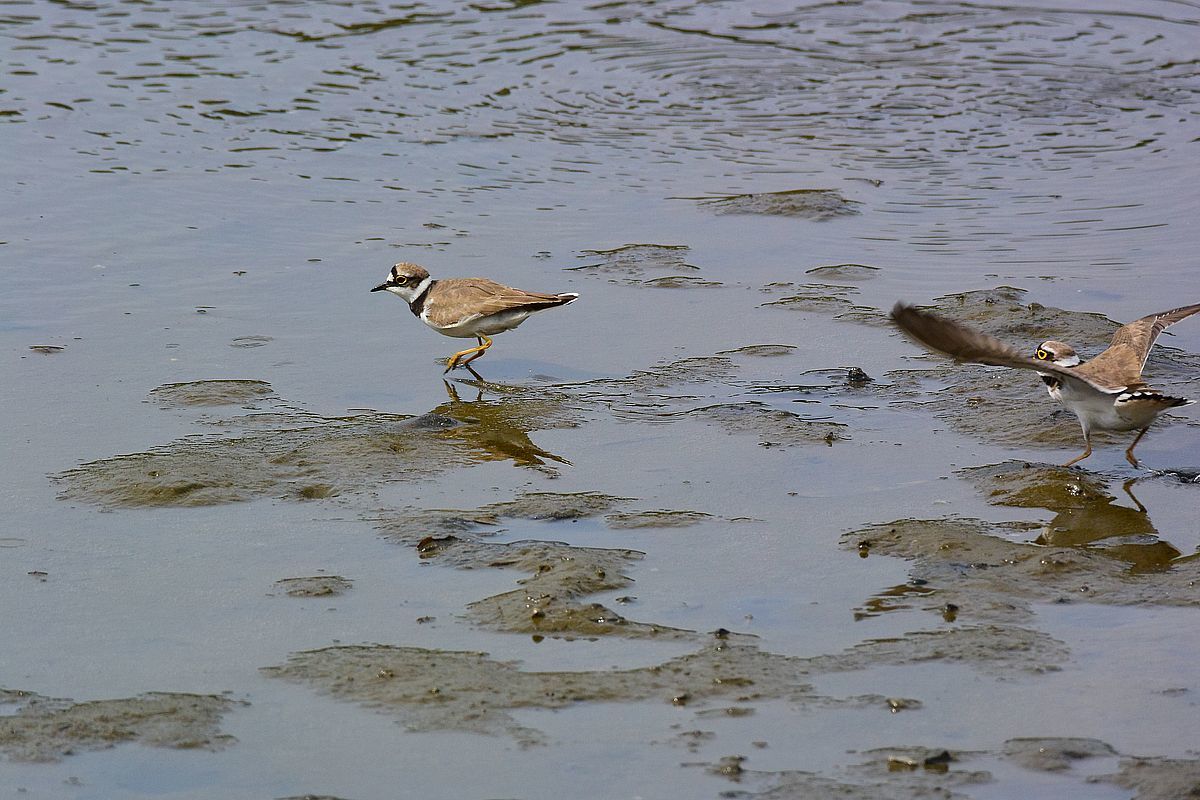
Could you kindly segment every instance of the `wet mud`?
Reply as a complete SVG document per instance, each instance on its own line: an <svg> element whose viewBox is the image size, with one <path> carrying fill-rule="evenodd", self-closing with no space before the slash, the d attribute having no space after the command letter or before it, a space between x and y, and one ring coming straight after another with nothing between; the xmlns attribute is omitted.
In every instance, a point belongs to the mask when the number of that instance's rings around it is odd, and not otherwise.
<svg viewBox="0 0 1200 800"><path fill-rule="evenodd" d="M269 383L256 380L206 380L167 384L150 391L150 399L167 407L238 405L249 404L271 397L274 393Z"/></svg>
<svg viewBox="0 0 1200 800"><path fill-rule="evenodd" d="M455 730L507 736L525 746L550 743L540 730L514 721L515 709L560 708L579 702L662 702L691 707L697 716L754 715L756 702L782 699L799 707L854 707L889 713L922 713L923 699L879 692L842 698L818 695L806 681L810 676L931 662L960 664L995 677L1055 672L1070 659L1065 645L1029 626L1036 601L1192 605L1200 559L1188 559L1159 539L1144 507L1123 501L1102 476L1021 462L1006 462L959 473L996 506L1045 510L1053 515L1046 524L962 519L902 520L845 534L841 544L862 556L889 555L912 560L910 582L880 590L856 611L861 618L914 607L940 615L943 628L861 643L842 652L802 658L766 653L736 633L723 632L714 644L707 634L629 618L592 597L630 588L643 553L631 549L582 547L554 541L494 541L527 521L562 522L591 519L613 530L669 528L732 522L708 510L648 508L638 499L597 492L528 491L472 509L378 509L368 514L382 538L410 547L422 561L458 569L504 569L517 573L514 590L464 603L462 619L483 629L541 639L631 638L696 643L697 652L642 669L580 672L529 672L479 653L385 645L339 646L297 653L265 674L305 684L318 691L390 714L411 730ZM847 423L809 418L742 395L786 393L824 402L854 398L884 405L892 388L854 367L808 369L804 385L756 383L742 376L746 364L793 355L795 346L762 344L663 364L619 378L532 388L463 383L447 384L447 402L416 418L372 413L331 419L287 409L205 420L224 433L188 437L144 453L87 463L59 477L65 498L111 506L200 505L270 496L299 501L361 494L386 481L426 480L441 471L493 460L550 473L571 467L568 458L537 446L530 434L538 430L578 427L601 415L651 424L698 420L732 436L753 436L762 447L829 446L852 438ZM893 752L840 778L787 775L761 797L792 797L820 789L864 797L953 796L988 775L935 763L912 748ZM292 597L334 597L352 587L341 575L280 579L274 590ZM243 386L206 386L200 381L175 394L178 407L201 405L186 397L234 396ZM746 773L740 760L714 766L726 778ZM713 385L724 387L732 401L711 403Z"/></svg>
<svg viewBox="0 0 1200 800"><path fill-rule="evenodd" d="M489 504L471 510L409 508L396 511L380 512L374 517L378 529L385 538L413 546L428 537L436 538L467 533L484 535L504 530L500 526L503 519L554 520L575 520L599 516L631 503L631 499L595 492L524 492L512 499Z"/></svg>
<svg viewBox="0 0 1200 800"><path fill-rule="evenodd" d="M605 521L609 527L619 529L668 528L689 527L714 518L711 514L695 511L651 510L646 511L618 512L607 515Z"/></svg>
<svg viewBox="0 0 1200 800"><path fill-rule="evenodd" d="M280 579L275 585L278 590L291 597L330 597L342 595L352 587L353 582L341 576L334 575L326 576L311 576Z"/></svg>
<svg viewBox="0 0 1200 800"><path fill-rule="evenodd" d="M292 654L285 664L264 668L265 674L304 684L329 695L398 717L409 730L455 730L508 735L524 745L547 743L542 733L516 723L509 712L521 708L561 708L578 702L627 702L651 700L703 710L715 703L734 703L743 708L762 701L783 699L796 706L873 708L882 714L892 713L897 702L919 705L919 699L889 698L881 694L839 698L818 695L805 678L821 674L936 661L961 663L991 673L1025 673L1053 669L1065 654L1060 644L1039 633L988 626L950 629L864 643L840 654L805 658L767 653L725 634L699 651L649 667L627 670L555 672L524 672L516 663L496 661L481 653L380 645L325 648Z"/></svg>
<svg viewBox="0 0 1200 800"><path fill-rule="evenodd" d="M528 577L518 580L520 588L467 604L467 618L479 625L495 630L558 638L593 638L612 635L627 637L693 638L693 632L633 621L598 603L586 603L581 599L593 594L624 588L633 582L623 572L644 555L638 551L576 547L554 542L534 541L505 544L466 540L453 536L428 536L416 544L421 559L461 569L500 568L528 573Z"/></svg>
<svg viewBox="0 0 1200 800"><path fill-rule="evenodd" d="M472 602L467 607L467 619L489 629L553 638L594 638L611 635L635 638L695 638L694 632L630 620L602 604L583 602L588 595L625 588L633 582L625 573L644 555L635 550L580 547L546 541L491 542L479 537L500 533L505 520L567 521L602 516L609 527L673 527L694 524L708 518L705 513L686 511L612 512L632 502L627 499L592 492L576 493L532 492L470 511L413 509L377 516L376 526L385 539L414 546L420 559L460 569L507 569L526 573L518 589Z"/></svg>
<svg viewBox="0 0 1200 800"><path fill-rule="evenodd" d="M49 698L27 692L4 690L0 695L0 703L17 705L15 711L0 716L0 752L16 761L53 762L82 751L107 749L122 743L137 743L148 746L181 749L219 750L235 742L233 737L220 731L219 724L223 716L235 706L243 704L221 696L168 693L150 693L130 698L74 703L68 700Z"/></svg>
<svg viewBox="0 0 1200 800"><path fill-rule="evenodd" d="M1153 757L1130 757L1122 759L1119 770L1115 775L1092 778L1097 782L1107 782L1135 792L1133 800L1171 800L1200 796L1200 759L1172 759Z"/></svg>
<svg viewBox="0 0 1200 800"><path fill-rule="evenodd" d="M828 444L848 436L844 424L813 420L754 401L698 406L694 402L712 394L694 395L688 389L713 381L728 382L736 377L738 356L782 355L781 345L756 345L716 355L689 358L637 371L627 377L560 386L519 387L477 382L446 385L448 401L417 417L370 412L341 417L324 417L289 408L262 381L202 381L161 387L154 396L165 404L181 407L241 404L254 397L271 399L279 409L203 421L227 433L207 436L189 436L151 450L89 462L55 476L63 499L116 507L202 506L244 501L263 496L307 500L327 498L393 481L421 480L444 471L483 462L509 462L551 474L571 464L567 454L552 453L532 441L534 431L576 428L594 415L613 414L645 421L669 422L684 416L706 419L732 434L754 434L764 441L785 444Z"/></svg>
<svg viewBox="0 0 1200 800"><path fill-rule="evenodd" d="M1039 737L1014 739L1005 742L1003 750L1004 757L1027 769L1051 772L1059 772L1069 770L1090 759L1115 757L1117 753L1111 746L1098 740L1085 738L1069 738Z"/></svg>
<svg viewBox="0 0 1200 800"><path fill-rule="evenodd" d="M518 466L550 470L569 461L536 445L528 436L533 430L575 426L576 415L565 402L557 399L506 398L463 401L453 389L449 401L418 417L373 413L342 417L326 417L284 410L209 422L232 433L209 436L190 436L142 453L123 455L84 464L57 476L62 498L112 507L202 506L244 501L264 496L305 500L322 499L392 481L422 480L450 469L488 461L510 461Z"/></svg>
<svg viewBox="0 0 1200 800"><path fill-rule="evenodd" d="M881 267L863 264L846 263L819 266L806 270L806 274L813 276L820 279L839 281L867 281L878 277L881 272Z"/></svg>
<svg viewBox="0 0 1200 800"><path fill-rule="evenodd" d="M721 282L701 275L701 268L686 261L690 248L684 245L642 244L628 244L617 248L602 250L583 250L581 257L590 260L587 264L566 268L570 272L595 277L602 277L612 283L653 288L709 288L722 286Z"/></svg>
<svg viewBox="0 0 1200 800"><path fill-rule="evenodd" d="M1193 796L1200 785L1200 760L1148 758L1121 756L1109 745L1099 740L1064 737L1009 739L998 752L950 750L915 746L902 746L864 751L865 760L842 769L839 776L790 771L774 772L753 770L754 756L732 755L706 766L711 773L725 778L740 787L722 796L750 800L800 800L829 797L852 800L965 800L976 795L972 788L997 783L991 771L974 766L987 759L1033 771L1071 775L1082 784L1111 785L1134 791L1131 800L1173 800ZM1090 759L1114 760L1114 772L1085 771Z"/></svg>
<svg viewBox="0 0 1200 800"><path fill-rule="evenodd" d="M821 445L832 446L836 441L849 439L849 426L843 423L807 419L796 413L771 407L764 403L753 401L702 407L686 412L688 416L705 420L733 435L751 435L757 438L760 445L768 447L778 446L787 447L799 445Z"/></svg>
<svg viewBox="0 0 1200 800"><path fill-rule="evenodd" d="M743 194L697 198L698 205L720 214L752 214L791 217L816 221L823 221L859 213L859 202L848 199L834 189L798 189L787 191Z"/></svg>
<svg viewBox="0 0 1200 800"><path fill-rule="evenodd" d="M274 416L275 430L255 430L239 436L189 437L143 453L119 456L85 464L59 475L63 499L93 503L109 507L202 506L245 501L264 496L317 500L372 482L421 479L453 467L471 463L471 457L417 419L371 413L343 419L325 419L314 425L308 417L281 413Z"/></svg>
<svg viewBox="0 0 1200 800"><path fill-rule="evenodd" d="M885 555L912 561L909 584L884 590L857 611L864 616L913 607L933 612L951 621L1025 622L1033 617L1032 604L1084 602L1117 605L1152 605L1194 607L1200 604L1195 588L1200 579L1200 557L1174 559L1169 568L1146 574L1133 570L1128 562L1101 548L1036 544L1042 526L1025 522L994 522L965 518L924 520L905 519L865 528L843 535L842 546L857 551L861 557Z"/></svg>
<svg viewBox="0 0 1200 800"><path fill-rule="evenodd" d="M788 282L780 282L763 286L762 291L775 295L784 295L776 299L768 301L762 305L771 308L780 308L802 312L839 313L848 311L854 304L854 299L859 292L858 288L848 285L826 284L821 283L799 284Z"/></svg>

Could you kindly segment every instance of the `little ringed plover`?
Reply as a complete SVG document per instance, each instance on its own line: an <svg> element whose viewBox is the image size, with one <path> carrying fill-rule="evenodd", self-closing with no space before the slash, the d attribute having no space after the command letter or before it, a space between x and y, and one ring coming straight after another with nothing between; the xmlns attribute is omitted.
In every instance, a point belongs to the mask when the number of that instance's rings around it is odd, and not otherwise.
<svg viewBox="0 0 1200 800"><path fill-rule="evenodd" d="M446 373L460 365L473 372L469 364L481 356L492 344L491 336L517 327L531 315L537 312L571 303L579 297L577 293L548 294L531 292L505 286L485 278L454 278L434 280L423 266L402 261L393 266L386 281L369 291L389 291L407 302L412 313L428 326L443 335L459 338L477 338L478 346L454 353L447 361Z"/></svg>
<svg viewBox="0 0 1200 800"><path fill-rule="evenodd" d="M1132 450L1156 418L1167 409L1192 404L1191 400L1166 395L1148 386L1141 378L1142 369L1157 338L1168 326L1200 312L1200 303L1143 317L1118 329L1107 349L1089 361L1083 363L1072 346L1050 339L1039 345L1032 358L999 340L964 325L902 303L897 303L890 317L904 333L931 350L953 357L957 361L1032 370L1039 373L1051 396L1075 413L1082 427L1086 448L1083 453L1063 465L1070 466L1092 454L1090 437L1092 430L1140 431L1124 455L1133 466L1139 465Z"/></svg>

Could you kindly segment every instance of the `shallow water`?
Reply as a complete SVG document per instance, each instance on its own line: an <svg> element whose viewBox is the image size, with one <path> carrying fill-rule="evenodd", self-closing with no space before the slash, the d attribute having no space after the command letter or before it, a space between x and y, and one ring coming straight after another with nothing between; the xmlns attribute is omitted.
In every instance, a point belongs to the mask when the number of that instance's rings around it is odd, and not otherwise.
<svg viewBox="0 0 1200 800"><path fill-rule="evenodd" d="M1177 797L1200 780L1196 734L1199 425L1191 408L1164 417L1138 446L1143 469L1124 462L1125 435L1104 437L1080 469L1053 468L1083 447L1077 424L1030 377L927 358L885 324L896 299L929 303L1024 347L1059 336L1094 354L1119 322L1196 300L1200 9L1186 2L1058 3L1052 9L948 2L777 3L680 1L655 3L7 3L0 7L0 174L1 444L0 608L0 787L27 797L685 797L936 796ZM458 343L424 330L396 300L367 293L399 259L542 291L579 291L581 300L502 336L477 366L485 381L440 371ZM1162 339L1147 368L1152 382L1179 395L1200 397L1200 323L1187 320ZM146 704L195 695L200 713L167 713L147 727Z"/></svg>

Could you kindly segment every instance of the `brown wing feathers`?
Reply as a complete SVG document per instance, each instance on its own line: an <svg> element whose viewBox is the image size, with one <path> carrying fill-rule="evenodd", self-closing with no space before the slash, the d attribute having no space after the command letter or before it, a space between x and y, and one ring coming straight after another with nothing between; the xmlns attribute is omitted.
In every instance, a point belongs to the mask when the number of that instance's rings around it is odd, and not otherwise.
<svg viewBox="0 0 1200 800"><path fill-rule="evenodd" d="M1048 362L1036 361L1000 340L961 324L898 302L892 311L891 318L904 333L925 347L952 357L958 361L1031 370L1055 375L1066 381L1108 394L1114 393L1112 389L1098 385L1074 369L1063 368Z"/></svg>
<svg viewBox="0 0 1200 800"><path fill-rule="evenodd" d="M439 280L436 301L428 302L426 308L427 317L436 324L445 326L455 324L467 318L481 317L519 308L535 311L566 304L577 298L573 294L562 295L532 292L505 286L484 278L452 279Z"/></svg>
<svg viewBox="0 0 1200 800"><path fill-rule="evenodd" d="M1139 367L1143 366L1158 336L1169 326L1200 312L1200 303L1146 316L1119 328L1113 336L1112 345L1127 345L1133 348Z"/></svg>
<svg viewBox="0 0 1200 800"><path fill-rule="evenodd" d="M891 317L898 327L911 338L928 348L949 356L959 361L998 366L1040 367L1014 348L995 338L961 324L898 302L892 312Z"/></svg>

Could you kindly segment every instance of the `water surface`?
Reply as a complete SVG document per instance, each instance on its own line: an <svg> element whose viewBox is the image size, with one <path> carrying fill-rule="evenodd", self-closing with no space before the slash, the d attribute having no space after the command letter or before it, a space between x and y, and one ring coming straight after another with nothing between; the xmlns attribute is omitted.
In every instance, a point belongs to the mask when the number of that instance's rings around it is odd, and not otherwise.
<svg viewBox="0 0 1200 800"><path fill-rule="evenodd" d="M29 797L507 797L928 796L1174 797L1196 780L1197 422L1188 408L1163 419L1138 447L1143 469L1125 464L1126 437L1107 437L1077 470L1055 468L1083 446L1077 425L1030 378L927 358L885 324L896 299L932 304L1022 346L1066 336L1093 355L1118 323L1196 300L1200 9L1182 1L999 6L956 2L680 3L6 3L0 9L1 318L3 485L0 785ZM460 344L423 329L395 299L367 293L397 260L418 261L437 275L481 275L533 290L580 292L581 300L498 338L473 379L437 363ZM1200 323L1186 321L1162 338L1148 376L1177 395L1200 397Z"/></svg>

